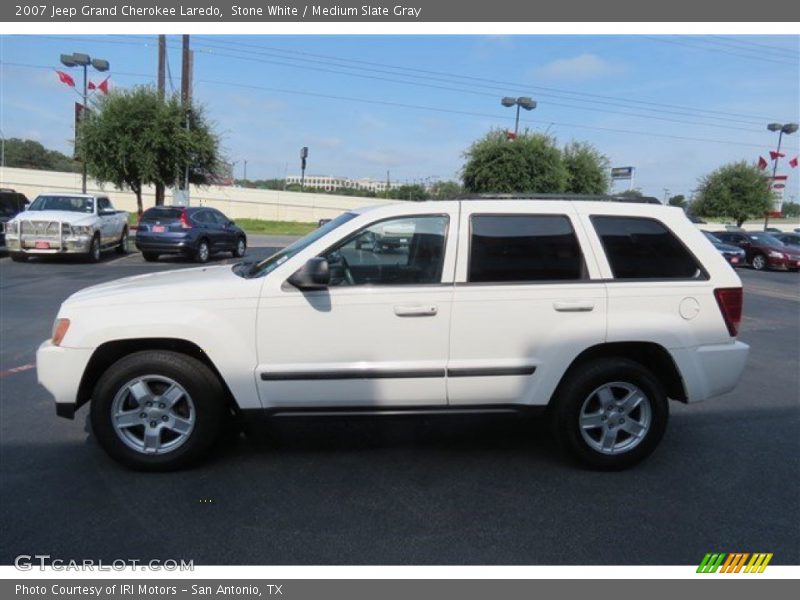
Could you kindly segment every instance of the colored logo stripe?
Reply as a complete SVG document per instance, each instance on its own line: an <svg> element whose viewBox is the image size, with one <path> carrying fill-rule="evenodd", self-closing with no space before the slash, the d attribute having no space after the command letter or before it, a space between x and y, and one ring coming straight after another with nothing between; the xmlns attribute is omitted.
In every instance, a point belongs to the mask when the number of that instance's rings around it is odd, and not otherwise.
<svg viewBox="0 0 800 600"><path fill-rule="evenodd" d="M728 554L724 553L706 553L696 572L701 573L738 573L743 571L745 573L763 573L773 556L773 553L732 553Z"/></svg>

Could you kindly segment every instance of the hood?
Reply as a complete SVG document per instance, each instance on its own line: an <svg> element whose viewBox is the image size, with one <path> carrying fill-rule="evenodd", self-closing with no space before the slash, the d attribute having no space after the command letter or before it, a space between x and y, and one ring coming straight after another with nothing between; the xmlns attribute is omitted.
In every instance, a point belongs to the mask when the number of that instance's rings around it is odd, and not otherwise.
<svg viewBox="0 0 800 600"><path fill-rule="evenodd" d="M219 300L231 298L239 298L258 295L261 281L241 278L234 273L231 265L220 265L176 270L132 276L89 287L74 293L64 302L64 306L121 305L139 305L143 303L160 303L165 304L201 300Z"/></svg>
<svg viewBox="0 0 800 600"><path fill-rule="evenodd" d="M15 221L25 220L38 221L55 221L66 222L73 225L88 224L92 223L96 218L94 214L71 211L46 210L38 211L26 210L18 214L14 218Z"/></svg>

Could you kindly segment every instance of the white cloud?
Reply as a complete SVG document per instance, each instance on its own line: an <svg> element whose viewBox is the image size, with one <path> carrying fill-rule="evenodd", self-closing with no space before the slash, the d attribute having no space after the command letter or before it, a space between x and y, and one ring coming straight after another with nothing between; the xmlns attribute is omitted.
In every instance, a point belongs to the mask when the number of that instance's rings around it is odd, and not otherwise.
<svg viewBox="0 0 800 600"><path fill-rule="evenodd" d="M533 75L554 79L584 80L617 74L624 70L620 65L615 65L594 54L585 53L574 57L555 60L547 64L533 69Z"/></svg>

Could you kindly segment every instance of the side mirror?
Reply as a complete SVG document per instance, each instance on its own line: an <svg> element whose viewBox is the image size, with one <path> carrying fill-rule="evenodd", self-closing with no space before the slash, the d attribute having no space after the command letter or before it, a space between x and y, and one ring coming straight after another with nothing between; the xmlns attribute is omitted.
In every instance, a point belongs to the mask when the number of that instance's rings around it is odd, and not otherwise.
<svg viewBox="0 0 800 600"><path fill-rule="evenodd" d="M302 291L326 289L330 282L330 271L328 262L325 258L319 257L315 257L310 259L297 271L288 278L289 283Z"/></svg>
<svg viewBox="0 0 800 600"><path fill-rule="evenodd" d="M228 222L228 226L235 226L235 222L233 220L229 220Z"/></svg>

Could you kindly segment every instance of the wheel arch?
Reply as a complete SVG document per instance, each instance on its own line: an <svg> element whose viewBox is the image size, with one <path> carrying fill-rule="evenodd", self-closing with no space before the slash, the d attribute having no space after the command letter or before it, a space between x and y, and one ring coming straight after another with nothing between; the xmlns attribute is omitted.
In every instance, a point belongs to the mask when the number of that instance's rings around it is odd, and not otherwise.
<svg viewBox="0 0 800 600"><path fill-rule="evenodd" d="M685 403L689 401L684 380L673 358L667 349L659 344L653 342L633 341L613 342L598 344L582 351L572 362L561 377L553 395L553 399L557 396L562 385L569 377L573 373L587 363L598 358L606 358L621 357L638 363L650 370L661 382L668 398Z"/></svg>
<svg viewBox="0 0 800 600"><path fill-rule="evenodd" d="M78 388L76 408L90 401L96 383L107 369L120 359L134 352L156 350L167 350L187 355L198 360L210 368L219 380L225 392L225 401L231 410L238 413L239 407L227 383L209 356L195 343L184 339L174 338L135 338L110 341L102 344L95 349L85 369Z"/></svg>

